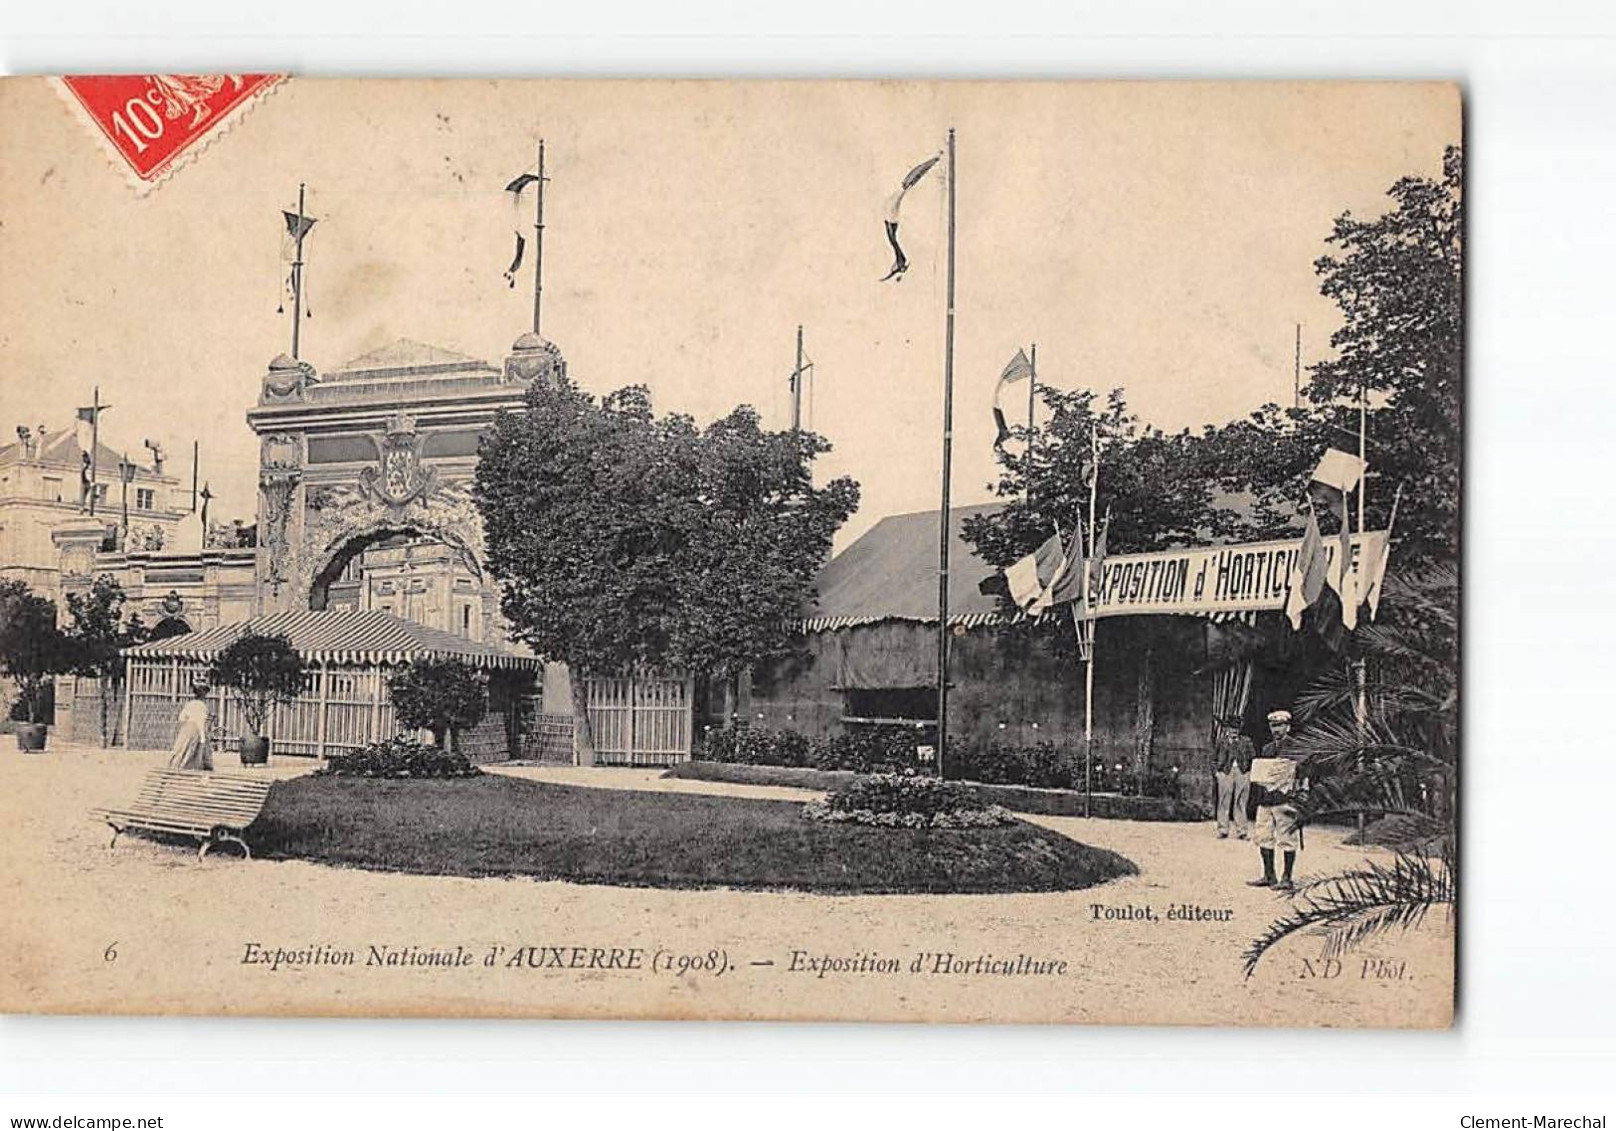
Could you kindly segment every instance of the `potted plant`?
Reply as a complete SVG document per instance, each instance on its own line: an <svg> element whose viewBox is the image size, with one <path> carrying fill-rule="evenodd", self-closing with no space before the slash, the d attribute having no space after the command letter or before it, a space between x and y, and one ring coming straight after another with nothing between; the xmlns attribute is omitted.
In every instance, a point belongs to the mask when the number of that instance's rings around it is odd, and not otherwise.
<svg viewBox="0 0 1616 1131"><path fill-rule="evenodd" d="M457 733L474 726L484 717L487 707L487 690L484 676L476 669L460 661L427 659L412 663L400 669L389 678L389 689L398 723L408 728L429 730L440 747L453 751Z"/></svg>
<svg viewBox="0 0 1616 1131"><path fill-rule="evenodd" d="M259 765L268 762L270 744L266 731L270 713L276 705L293 701L303 692L307 683L307 669L285 635L262 635L249 633L236 640L221 652L210 667L210 680L214 685L230 689L240 705L247 728L240 738L240 758L244 765Z"/></svg>
<svg viewBox="0 0 1616 1131"><path fill-rule="evenodd" d="M57 626L54 602L32 592L25 583L13 580L0 581L0 672L14 681L18 690L18 701L26 720L17 723L17 743L20 750L40 753L46 746L45 714L53 691L51 677L68 672L74 666L67 639Z"/></svg>

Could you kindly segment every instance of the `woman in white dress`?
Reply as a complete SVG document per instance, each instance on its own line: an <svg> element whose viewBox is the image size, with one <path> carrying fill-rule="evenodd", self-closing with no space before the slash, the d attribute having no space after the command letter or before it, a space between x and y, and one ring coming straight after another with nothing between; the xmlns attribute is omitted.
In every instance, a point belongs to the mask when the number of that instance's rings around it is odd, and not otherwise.
<svg viewBox="0 0 1616 1131"><path fill-rule="evenodd" d="M213 770L208 726L207 685L201 682L192 684L192 697L180 711L178 729L171 749L170 768L189 770Z"/></svg>

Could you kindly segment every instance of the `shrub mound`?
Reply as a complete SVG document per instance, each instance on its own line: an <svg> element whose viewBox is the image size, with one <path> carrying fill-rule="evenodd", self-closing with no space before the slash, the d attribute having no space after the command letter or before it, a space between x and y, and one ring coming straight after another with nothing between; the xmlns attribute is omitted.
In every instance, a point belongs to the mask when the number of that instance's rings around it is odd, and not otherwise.
<svg viewBox="0 0 1616 1131"><path fill-rule="evenodd" d="M851 784L831 792L824 801L808 802L801 812L809 820L897 828L986 828L1009 824L1013 819L1007 811L996 805L983 806L968 789L949 781L905 775L874 775L855 779Z"/></svg>
<svg viewBox="0 0 1616 1131"><path fill-rule="evenodd" d="M325 766L316 771L315 775L396 779L451 779L475 777L483 772L462 754L447 751L438 746L425 744L411 737L400 736L375 743L351 754L330 756Z"/></svg>

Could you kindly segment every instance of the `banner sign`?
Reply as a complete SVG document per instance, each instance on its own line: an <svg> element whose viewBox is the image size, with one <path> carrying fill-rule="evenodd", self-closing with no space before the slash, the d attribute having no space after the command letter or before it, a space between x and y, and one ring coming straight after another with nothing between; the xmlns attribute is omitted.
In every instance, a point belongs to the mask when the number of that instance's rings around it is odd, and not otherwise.
<svg viewBox="0 0 1616 1131"><path fill-rule="evenodd" d="M1283 609L1288 595L1291 568L1302 541L1298 539L1112 556L1103 560L1097 591L1089 616L1097 617L1158 614L1197 615ZM1371 531L1353 535L1353 571L1361 576L1357 591L1363 598L1376 578L1361 579L1365 561L1372 570L1383 568L1386 531ZM1333 536L1323 539L1333 568L1340 541Z"/></svg>

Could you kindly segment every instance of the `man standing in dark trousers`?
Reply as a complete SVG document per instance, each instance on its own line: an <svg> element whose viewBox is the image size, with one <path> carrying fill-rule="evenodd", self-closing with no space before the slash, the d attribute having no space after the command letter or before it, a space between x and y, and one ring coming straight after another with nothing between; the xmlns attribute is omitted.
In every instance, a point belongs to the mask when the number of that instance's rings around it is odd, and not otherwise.
<svg viewBox="0 0 1616 1131"><path fill-rule="evenodd" d="M1306 786L1298 780L1298 766L1305 758L1289 739L1291 716L1287 710L1275 710L1267 716L1272 740L1265 745L1260 756L1252 763L1251 786L1257 798L1255 839L1262 859L1263 877L1248 882L1251 886L1271 887L1288 892L1294 890L1293 869L1301 838L1293 795ZM1275 878L1275 852L1283 852L1283 877Z"/></svg>
<svg viewBox="0 0 1616 1131"><path fill-rule="evenodd" d="M1221 839L1228 837L1231 821L1240 840L1248 840L1248 797L1253 756L1251 742L1233 726L1219 725L1216 729L1213 767L1215 784L1217 837Z"/></svg>

